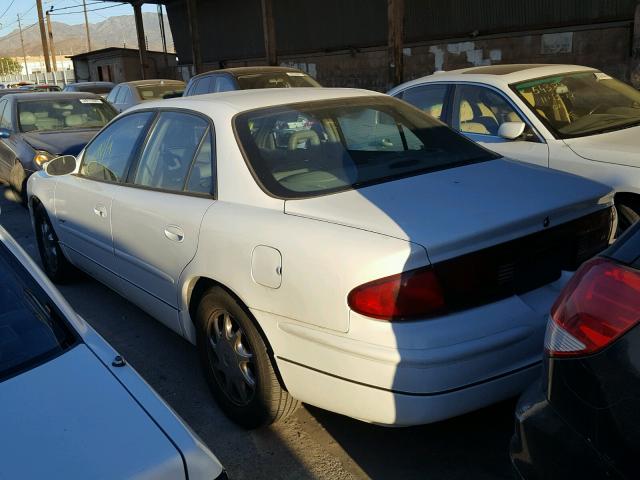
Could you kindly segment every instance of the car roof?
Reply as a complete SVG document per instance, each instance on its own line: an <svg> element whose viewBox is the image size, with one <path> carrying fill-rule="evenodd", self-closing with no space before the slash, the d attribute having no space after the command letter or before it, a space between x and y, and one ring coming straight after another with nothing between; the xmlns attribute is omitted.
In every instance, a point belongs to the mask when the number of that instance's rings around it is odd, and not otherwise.
<svg viewBox="0 0 640 480"><path fill-rule="evenodd" d="M106 81L96 81L92 82L78 82L67 84L67 86L111 86L115 85L115 83Z"/></svg>
<svg viewBox="0 0 640 480"><path fill-rule="evenodd" d="M172 84L181 85L185 83L181 80L169 79L150 79L146 80L139 80L123 82L118 85L122 85L143 86L164 84Z"/></svg>
<svg viewBox="0 0 640 480"><path fill-rule="evenodd" d="M100 99L101 97L95 94L88 92L32 92L27 90L26 93L20 93L18 97L14 97L20 101L39 100L44 100L57 99L61 100L65 99L82 98L95 98Z"/></svg>
<svg viewBox="0 0 640 480"><path fill-rule="evenodd" d="M161 107L170 108L185 108L206 113L222 106L235 113L261 108L296 103L358 97L377 96L386 96L382 93L360 89L309 87L303 88L283 88L240 90L199 95L169 99L143 103L129 110Z"/></svg>
<svg viewBox="0 0 640 480"><path fill-rule="evenodd" d="M214 74L221 74L226 73L234 76L255 74L264 73L276 73L295 72L307 74L303 71L292 67L270 66L252 66L250 67L236 67L214 70L202 73L195 76L192 78L199 78Z"/></svg>
<svg viewBox="0 0 640 480"><path fill-rule="evenodd" d="M392 89L390 94L408 87L424 83L464 81L471 82L477 82L503 86L536 78L578 71L597 71L597 69L578 65L560 64L501 64L496 65L473 67L448 71L442 71L407 82Z"/></svg>

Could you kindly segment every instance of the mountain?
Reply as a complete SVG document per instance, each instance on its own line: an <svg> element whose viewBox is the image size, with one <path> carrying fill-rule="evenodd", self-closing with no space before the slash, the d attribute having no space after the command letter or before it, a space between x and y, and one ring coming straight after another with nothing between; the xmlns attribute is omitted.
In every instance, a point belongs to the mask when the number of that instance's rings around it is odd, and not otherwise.
<svg viewBox="0 0 640 480"><path fill-rule="evenodd" d="M119 47L138 48L134 19L133 15L111 17L101 22L90 24L91 44L93 50L114 46ZM78 54L87 51L87 44L84 24L72 25L53 21L52 26L56 53L66 55ZM143 13L143 20L148 49L162 51L162 45L158 15L154 13ZM42 55L42 49L39 29L37 25L23 29L23 33L26 55L32 56ZM22 56L19 33L17 29L0 38L0 56ZM173 51L173 42L167 17L164 15L164 25L168 51Z"/></svg>

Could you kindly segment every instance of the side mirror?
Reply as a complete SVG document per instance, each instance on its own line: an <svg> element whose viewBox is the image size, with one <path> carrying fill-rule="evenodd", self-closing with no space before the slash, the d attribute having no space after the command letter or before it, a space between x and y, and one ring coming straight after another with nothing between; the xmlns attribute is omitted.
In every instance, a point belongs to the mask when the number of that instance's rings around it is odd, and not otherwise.
<svg viewBox="0 0 640 480"><path fill-rule="evenodd" d="M48 162L44 165L43 169L48 175L53 176L60 176L67 175L75 171L77 163L76 157L69 155L65 155L63 156L57 157Z"/></svg>
<svg viewBox="0 0 640 480"><path fill-rule="evenodd" d="M0 139L6 139L10 137L11 136L11 132L9 129L5 128L0 128Z"/></svg>
<svg viewBox="0 0 640 480"><path fill-rule="evenodd" d="M498 135L503 138L507 140L514 140L522 136L525 130L526 126L524 122L517 121L513 122L505 122L501 124L498 131Z"/></svg>

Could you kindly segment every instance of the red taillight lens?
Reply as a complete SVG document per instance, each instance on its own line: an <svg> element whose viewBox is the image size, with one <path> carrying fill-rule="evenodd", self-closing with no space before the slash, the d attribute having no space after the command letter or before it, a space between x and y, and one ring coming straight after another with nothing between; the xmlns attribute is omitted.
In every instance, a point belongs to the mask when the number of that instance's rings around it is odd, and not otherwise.
<svg viewBox="0 0 640 480"><path fill-rule="evenodd" d="M592 354L604 348L640 322L640 275L637 271L603 258L597 258L584 264L565 287L552 309L551 316L545 340L545 348L551 356L572 356Z"/></svg>
<svg viewBox="0 0 640 480"><path fill-rule="evenodd" d="M438 313L442 313L445 309L445 303L441 288L435 274L431 268L427 267L397 274L367 283L353 289L348 296L348 304L352 310L366 316L387 320L397 320L428 316Z"/></svg>

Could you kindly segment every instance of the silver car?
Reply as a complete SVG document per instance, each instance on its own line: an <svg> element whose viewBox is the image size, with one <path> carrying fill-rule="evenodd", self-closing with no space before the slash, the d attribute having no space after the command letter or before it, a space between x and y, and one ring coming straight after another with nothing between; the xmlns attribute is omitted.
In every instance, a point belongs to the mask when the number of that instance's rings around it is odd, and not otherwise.
<svg viewBox="0 0 640 480"><path fill-rule="evenodd" d="M173 98L182 96L185 86L184 81L161 79L150 79L148 80L142 80L126 82L118 84L109 94L106 99L120 112L124 111L131 107L148 101Z"/></svg>
<svg viewBox="0 0 640 480"><path fill-rule="evenodd" d="M30 258L0 226L0 415L2 460L0 464L0 478L5 479L115 479L136 478L208 480L227 478L221 464L202 442L124 360L84 321L78 316Z"/></svg>

